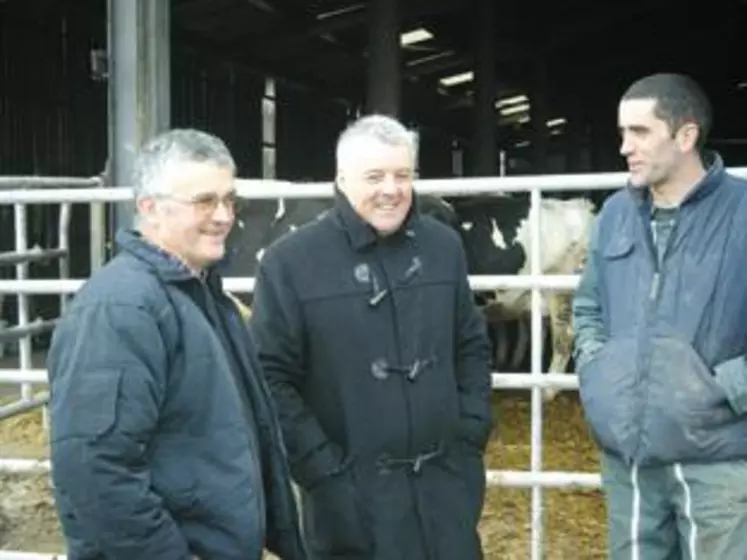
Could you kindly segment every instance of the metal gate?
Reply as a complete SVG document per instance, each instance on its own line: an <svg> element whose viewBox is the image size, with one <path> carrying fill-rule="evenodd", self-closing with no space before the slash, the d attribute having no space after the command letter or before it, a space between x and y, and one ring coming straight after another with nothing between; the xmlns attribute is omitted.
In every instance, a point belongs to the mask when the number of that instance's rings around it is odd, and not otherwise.
<svg viewBox="0 0 747 560"><path fill-rule="evenodd" d="M542 338L541 290L574 290L580 278L576 275L545 276L540 273L540 212L531 212L532 245L531 274L524 276L469 276L471 289L482 291L500 288L532 290L531 344L531 373L492 374L492 389L527 389L531 391L531 458L529 471L505 470L487 470L487 481L490 486L532 488L531 560L539 560L543 555L542 488L599 488L602 482L599 473L542 471L542 431L543 405L541 389L547 387L578 390L578 377L574 374L549 374L542 371ZM586 173L580 174L498 177L460 178L418 181L416 188L419 193L458 197L507 193L530 192L532 208L539 209L542 191L606 190L619 188L625 184L627 173ZM62 208L72 203L94 204L127 201L133 197L130 187L91 188L93 179L70 179L67 188L0 190L0 204L15 204L17 209L26 204L60 204ZM239 195L248 199L305 198L332 197L333 189L331 183L309 183L305 184L264 180L237 180ZM18 278L14 280L0 280L0 294L13 294L25 296L21 301L35 294L73 294L86 279L37 280L22 278L24 269L18 268ZM25 383L46 383L46 370L25 368L18 370L0 370L0 382ZM0 458L0 471L26 471L49 468L49 463ZM62 556L15 552L0 552L0 560L62 560ZM224 283L225 289L232 292L253 292L255 278L227 278ZM747 179L747 168L731 168L729 172ZM23 239L19 239L15 254L27 252ZM10 184L14 179L6 179L5 184Z"/></svg>

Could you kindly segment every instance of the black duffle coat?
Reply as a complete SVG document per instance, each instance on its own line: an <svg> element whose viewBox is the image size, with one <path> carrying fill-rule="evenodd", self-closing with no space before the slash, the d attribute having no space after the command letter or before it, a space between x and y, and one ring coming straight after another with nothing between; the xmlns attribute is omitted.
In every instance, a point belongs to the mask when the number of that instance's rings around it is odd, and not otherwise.
<svg viewBox="0 0 747 560"><path fill-rule="evenodd" d="M304 533L313 557L318 560L475 560L483 557L477 530L485 492L484 450L492 427L490 404L490 350L484 321L473 302L461 242L453 229L413 210L399 232L382 239L355 212L341 192L337 193L334 207L322 217L281 238L266 250L257 273L251 325L261 363L275 399L288 450L292 473L301 490Z"/></svg>

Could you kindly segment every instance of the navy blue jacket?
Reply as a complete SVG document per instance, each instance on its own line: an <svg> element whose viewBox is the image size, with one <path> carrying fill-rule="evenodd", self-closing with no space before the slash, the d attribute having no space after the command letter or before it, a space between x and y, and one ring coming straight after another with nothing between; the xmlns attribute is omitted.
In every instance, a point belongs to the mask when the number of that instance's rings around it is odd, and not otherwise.
<svg viewBox="0 0 747 560"><path fill-rule="evenodd" d="M179 262L144 241L136 232L120 232L117 239L122 251L83 286L55 330L48 357L51 392L51 458L56 501L71 560L95 559L128 560L186 560L194 554L205 559L259 560L264 546L280 553L282 558L305 559L283 445L270 395L263 380L247 330L213 272L201 281Z"/></svg>
<svg viewBox="0 0 747 560"><path fill-rule="evenodd" d="M747 368L744 363L747 344L747 183L726 173L721 158L715 154L703 180L690 191L677 210L675 225L659 264L651 233L652 202L647 189L625 188L606 200L591 237L589 257L573 302L573 321L576 334L575 357L580 379L580 395L593 435L602 448L628 461L646 466L681 461L715 461L747 458Z"/></svg>

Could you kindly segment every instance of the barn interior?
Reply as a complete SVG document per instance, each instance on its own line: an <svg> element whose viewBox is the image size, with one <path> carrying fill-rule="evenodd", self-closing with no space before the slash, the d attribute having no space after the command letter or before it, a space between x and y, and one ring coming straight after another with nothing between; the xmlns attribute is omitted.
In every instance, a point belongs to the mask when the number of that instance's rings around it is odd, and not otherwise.
<svg viewBox="0 0 747 560"><path fill-rule="evenodd" d="M747 69L740 54L747 28L747 0L702 1L640 0L609 4L592 0L557 2L465 0L0 0L0 176L105 177L105 184L126 185L133 147L160 128L186 126L201 128L223 137L238 162L240 177L326 182L333 176L335 139L346 123L358 115L376 111L394 115L420 132L420 177L433 178L621 171L624 163L619 153L616 111L619 97L636 78L655 72L685 72L700 82L714 105L714 127L707 146L720 152L729 167L747 166ZM545 490L545 546L547 558L605 558L604 509L599 493ZM596 450L589 440L574 391L562 394L544 413L544 469L598 472ZM481 530L489 558L530 558L530 490L491 488ZM487 461L489 468L529 469L529 402L525 390L518 396L495 398L500 426ZM70 276L83 279L110 255L112 230L128 216L121 205L106 216L107 235L92 249L91 206L75 204L70 229ZM46 499L33 494L23 516L39 510L40 523L24 522L4 534L0 521L0 548L57 550L60 541L44 537L55 524ZM30 245L57 247L58 205L29 206L27 235ZM16 440L15 454L38 454L39 434L24 435L24 420L0 422L0 442ZM13 205L0 205L0 253L15 250ZM31 301L31 318L59 315L59 297L36 295ZM18 323L17 297L0 295L0 319L11 325ZM57 261L38 261L27 267L30 278L57 278ZM7 344L5 363L17 361L16 344ZM34 338L41 366L46 335ZM15 268L0 266L0 278L15 278Z"/></svg>

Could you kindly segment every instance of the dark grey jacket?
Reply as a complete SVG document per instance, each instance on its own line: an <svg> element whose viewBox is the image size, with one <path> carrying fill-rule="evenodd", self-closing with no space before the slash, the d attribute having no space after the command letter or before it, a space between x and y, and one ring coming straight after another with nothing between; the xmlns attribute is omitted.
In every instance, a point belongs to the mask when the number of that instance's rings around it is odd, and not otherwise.
<svg viewBox="0 0 747 560"><path fill-rule="evenodd" d="M55 330L48 359L51 389L51 459L56 500L71 560L187 560L193 553L207 560L259 560L263 546L278 551L283 559L305 559L281 436L269 393L259 371L251 339L232 302L223 294L219 277L211 273L203 283L185 267L132 232L119 233L120 254L92 276L76 296Z"/></svg>

